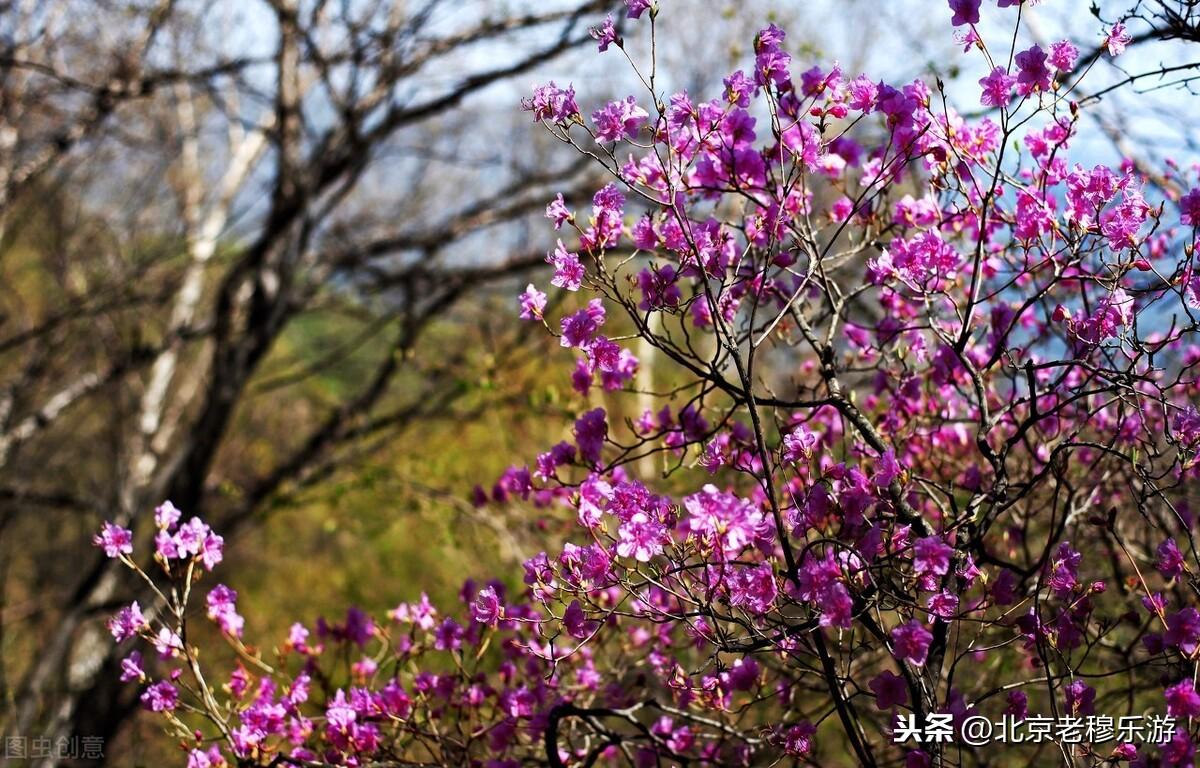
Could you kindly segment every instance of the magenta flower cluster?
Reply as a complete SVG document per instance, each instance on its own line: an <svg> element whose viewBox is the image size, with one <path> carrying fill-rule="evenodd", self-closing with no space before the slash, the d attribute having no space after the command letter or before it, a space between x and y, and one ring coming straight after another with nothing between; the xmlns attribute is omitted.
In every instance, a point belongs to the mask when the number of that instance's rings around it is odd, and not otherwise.
<svg viewBox="0 0 1200 768"><path fill-rule="evenodd" d="M963 744L897 744L891 737L897 714L945 715L957 730L968 717L1166 714L1180 719L1172 738L1156 745L1092 739L1026 757L1077 764L1192 765L1200 713L1195 484L1200 474L1200 281L1195 262L1200 203L1194 167L1082 163L1071 156L1087 107L1075 101L1091 61L1122 54L1135 40L1122 21L1094 31L1094 57L1067 39L1016 50L1019 0L995 4L1010 25L989 39L980 0L950 0L948 18L980 73L978 118L958 113L937 82L886 83L835 68L796 67L784 30L771 24L756 34L745 61L707 101L688 93L630 95L581 112L573 86L539 85L523 106L552 135L593 159L608 179L578 211L560 194L545 209L559 239L513 311L557 341L563 365L545 372L577 393L561 440L525 455L473 499L481 506L550 510L558 545L525 561L522 585L466 583L455 612L422 597L377 618L352 607L341 620L294 624L271 658L248 644L235 590L220 584L206 592L205 613L234 651L233 675L211 681L187 623L191 585L222 560L222 537L167 503L156 511L152 567L139 565L139 532L105 522L95 544L142 575L143 592L108 623L115 641L154 648L155 662L131 648L122 671L189 748L189 765L668 765L854 764L925 766L989 761ZM663 3L626 0L628 40L610 16L591 31L600 53L620 48L636 63L635 26L660 24Z"/></svg>

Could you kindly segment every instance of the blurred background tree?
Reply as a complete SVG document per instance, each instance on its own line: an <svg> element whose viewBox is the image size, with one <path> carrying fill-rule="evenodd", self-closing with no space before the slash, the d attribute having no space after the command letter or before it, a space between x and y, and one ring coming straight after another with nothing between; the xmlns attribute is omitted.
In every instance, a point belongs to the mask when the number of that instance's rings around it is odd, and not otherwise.
<svg viewBox="0 0 1200 768"><path fill-rule="evenodd" d="M102 517L136 527L163 498L214 523L237 557L226 577L261 622L311 614L351 600L375 611L421 594L451 600L464 576L520 572L515 563L536 550L551 509L508 520L470 504L470 488L503 472L502 460L550 444L574 398L568 383L540 379L541 361L556 345L539 330L513 321L518 280L541 264L548 245L543 207L560 190L575 204L595 183L572 153L552 145L515 107L532 82L553 77L621 95L629 88L590 52L589 26L621 8L620 0L367 0L333 3L322 0L0 0L0 699L5 735L104 737L110 765L157 764L177 758L156 727L136 721L136 690L118 683L118 662L101 620L138 590L87 544ZM939 52L951 47L942 3L670 1L675 40L657 42L669 88L710 95L745 56L753 31L774 18L792 29L796 57L895 79L933 74L973 85L976 75L938 71ZM1114 93L1110 122L1096 130L1097 150L1137 154L1149 165L1165 152L1194 147L1190 128L1172 119L1171 100L1130 134ZM1155 19L1139 43L1195 38L1195 18L1186 2L1139 3L1183 14ZM254 626L250 636L280 636L282 626ZM1054 9L1048 6L1038 22L1056 35Z"/></svg>

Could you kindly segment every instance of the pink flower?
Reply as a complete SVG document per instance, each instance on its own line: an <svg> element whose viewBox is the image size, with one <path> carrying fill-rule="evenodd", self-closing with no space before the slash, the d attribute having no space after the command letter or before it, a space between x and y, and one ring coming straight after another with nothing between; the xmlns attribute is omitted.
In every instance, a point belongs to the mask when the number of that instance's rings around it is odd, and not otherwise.
<svg viewBox="0 0 1200 768"><path fill-rule="evenodd" d="M712 548L722 552L729 557L734 558L745 549L766 536L773 536L765 517L755 504L734 494L721 490L712 484L704 486L701 492L684 497L683 505L688 514L683 526L706 548Z"/></svg>
<svg viewBox="0 0 1200 768"><path fill-rule="evenodd" d="M919 539L914 544L913 566L915 573L919 576L941 576L948 573L954 550L938 536L931 536Z"/></svg>
<svg viewBox="0 0 1200 768"><path fill-rule="evenodd" d="M1200 444L1200 412L1195 405L1187 405L1176 414L1173 424L1177 439L1184 447L1193 448Z"/></svg>
<svg viewBox="0 0 1200 768"><path fill-rule="evenodd" d="M1068 218L1086 227L1092 224L1098 219L1100 210L1110 201L1120 188L1120 181L1110 168L1103 166L1095 166L1090 172L1077 165L1067 178Z"/></svg>
<svg viewBox="0 0 1200 768"><path fill-rule="evenodd" d="M412 708L412 701L406 691L397 681L391 680L380 693L384 713L392 717L407 718Z"/></svg>
<svg viewBox="0 0 1200 768"><path fill-rule="evenodd" d="M434 647L439 650L459 650L462 646L462 641L465 633L461 625L449 617L436 627L434 634Z"/></svg>
<svg viewBox="0 0 1200 768"><path fill-rule="evenodd" d="M1181 222L1185 225L1196 227L1200 227L1200 188L1194 188L1185 195L1179 200L1179 205L1181 212Z"/></svg>
<svg viewBox="0 0 1200 768"><path fill-rule="evenodd" d="M152 638L152 642L161 659L167 659L177 656L183 649L182 641L177 633L164 626L160 628L159 632Z"/></svg>
<svg viewBox="0 0 1200 768"><path fill-rule="evenodd" d="M786 37L786 32L772 22L771 24L759 31L755 39L755 53L766 51L778 50L782 44Z"/></svg>
<svg viewBox="0 0 1200 768"><path fill-rule="evenodd" d="M591 28L589 32L592 37L598 41L598 51L605 52L611 44L616 43L620 45L611 14L609 14L601 25Z"/></svg>
<svg viewBox="0 0 1200 768"><path fill-rule="evenodd" d="M241 638L244 626L244 618L237 613L236 606L237 593L223 584L218 584L208 593L206 601L208 618L214 621L225 634Z"/></svg>
<svg viewBox="0 0 1200 768"><path fill-rule="evenodd" d="M812 748L812 742L816 729L811 723L805 721L791 727L784 733L783 746L786 753L791 756L802 757L808 755Z"/></svg>
<svg viewBox="0 0 1200 768"><path fill-rule="evenodd" d="M557 444L549 451L539 454L537 461L537 475L543 480L555 477L557 467L573 462L575 458L575 446L563 440Z"/></svg>
<svg viewBox="0 0 1200 768"><path fill-rule="evenodd" d="M93 537L93 544L103 549L107 557L116 558L123 554L131 554L133 551L131 530L105 521L100 533Z"/></svg>
<svg viewBox="0 0 1200 768"><path fill-rule="evenodd" d="M1138 755L1138 751L1135 744L1126 742L1118 745L1112 750L1110 757L1112 759L1123 761L1132 761L1136 759Z"/></svg>
<svg viewBox="0 0 1200 768"><path fill-rule="evenodd" d="M830 214L831 219L835 222L841 223L848 219L853 212L854 208L854 203L850 198L842 195L831 205Z"/></svg>
<svg viewBox="0 0 1200 768"><path fill-rule="evenodd" d="M170 682L163 680L149 687L141 696L141 701L147 710L157 712L173 711L176 707L178 702L178 691Z"/></svg>
<svg viewBox="0 0 1200 768"><path fill-rule="evenodd" d="M333 699L326 707L325 714L327 725L330 729L338 732L347 733L357 720L357 712L346 698L343 689L338 689Z"/></svg>
<svg viewBox="0 0 1200 768"><path fill-rule="evenodd" d="M488 586L478 592L471 606L472 618L478 623L494 627L502 616L502 607L495 588Z"/></svg>
<svg viewBox="0 0 1200 768"><path fill-rule="evenodd" d="M889 448L879 458L876 463L875 473L873 477L873 482L877 488L886 488L901 475L902 469L896 458L894 449Z"/></svg>
<svg viewBox="0 0 1200 768"><path fill-rule="evenodd" d="M959 26L979 23L980 17L979 12L980 10L981 0L948 0L949 7L954 12L951 21L952 26Z"/></svg>
<svg viewBox="0 0 1200 768"><path fill-rule="evenodd" d="M933 635L916 619L893 629L890 634L892 640L895 656L916 666L923 666L926 661L929 648Z"/></svg>
<svg viewBox="0 0 1200 768"><path fill-rule="evenodd" d="M805 426L801 425L789 432L783 439L783 459L786 463L793 464L803 459L809 460L813 457L813 452L819 441L818 436L812 432Z"/></svg>
<svg viewBox="0 0 1200 768"><path fill-rule="evenodd" d="M1051 44L1050 54L1048 60L1051 66L1060 72L1067 72L1073 69L1077 61L1079 53L1078 48L1068 40L1061 40Z"/></svg>
<svg viewBox="0 0 1200 768"><path fill-rule="evenodd" d="M938 589L941 577L948 573L954 550L937 536L919 539L914 545L914 555L913 559L914 573L917 577L920 588L927 590L934 590ZM949 606L951 613L957 606L956 599L953 605ZM947 607L944 600L939 603L942 608ZM930 607L932 612L934 604L931 600Z"/></svg>
<svg viewBox="0 0 1200 768"><path fill-rule="evenodd" d="M1169 579L1178 577L1184 572L1186 567L1184 557L1173 539L1169 538L1161 543L1157 549L1158 558L1157 567L1164 577Z"/></svg>
<svg viewBox="0 0 1200 768"><path fill-rule="evenodd" d="M535 122L549 121L560 124L566 123L580 113L575 101L575 90L570 86L564 89L558 87L551 81L544 85L534 87L534 97L522 100L522 110L533 112Z"/></svg>
<svg viewBox="0 0 1200 768"><path fill-rule="evenodd" d="M757 90L756 84L742 70L738 70L723 80L726 100L731 104L744 108L749 107L751 95Z"/></svg>
<svg viewBox="0 0 1200 768"><path fill-rule="evenodd" d="M644 12L652 7L652 0L625 0L625 4L627 8L627 18L634 19L639 19Z"/></svg>
<svg viewBox="0 0 1200 768"><path fill-rule="evenodd" d="M836 64L827 74L820 66L814 66L801 74L801 92L806 96L820 96L824 94L837 91L841 84L841 69Z"/></svg>
<svg viewBox="0 0 1200 768"><path fill-rule="evenodd" d="M156 554L164 560L176 559L180 556L177 549L175 539L169 531L165 530L160 530L156 535L155 540Z"/></svg>
<svg viewBox="0 0 1200 768"><path fill-rule="evenodd" d="M761 671L760 665L750 656L735 659L732 666L722 675L722 680L735 690L744 691L752 690L758 682Z"/></svg>
<svg viewBox="0 0 1200 768"><path fill-rule="evenodd" d="M601 299L591 299L585 308L565 317L560 322L561 334L560 343L562 347L584 348L594 338L596 333L605 322L606 314Z"/></svg>
<svg viewBox="0 0 1200 768"><path fill-rule="evenodd" d="M1190 655L1195 652L1200 645L1200 612L1191 607L1186 607L1177 613L1169 615L1166 620L1167 630L1163 638L1166 643L1177 647L1186 654Z"/></svg>
<svg viewBox="0 0 1200 768"><path fill-rule="evenodd" d="M1012 89L1017 79L1011 76L1004 67L995 67L990 74L978 81L982 88L981 104L990 107L1007 107L1012 97Z"/></svg>
<svg viewBox="0 0 1200 768"><path fill-rule="evenodd" d="M1069 596L1077 584L1078 569L1083 555L1073 549L1068 542L1062 542L1059 546L1053 559L1050 564L1050 573L1046 583L1060 598Z"/></svg>
<svg viewBox="0 0 1200 768"><path fill-rule="evenodd" d="M137 601L135 601L128 606L122 609L108 621L108 627L115 640L119 642L135 636L142 630L149 629L149 625L144 616Z"/></svg>
<svg viewBox="0 0 1200 768"><path fill-rule="evenodd" d="M822 150L822 142L820 133L813 125L806 120L802 120L782 131L781 139L785 147L810 170L815 170L818 166Z"/></svg>
<svg viewBox="0 0 1200 768"><path fill-rule="evenodd" d="M878 98L879 88L877 84L863 74L848 83L847 89L848 97L847 104L849 108L869 113L875 106Z"/></svg>
<svg viewBox="0 0 1200 768"><path fill-rule="evenodd" d="M1169 715L1177 717L1200 717L1200 698L1191 679L1185 679L1173 686L1167 688L1164 693L1167 703L1167 710Z"/></svg>
<svg viewBox="0 0 1200 768"><path fill-rule="evenodd" d="M164 502L155 509L155 523L158 528L168 530L172 529L178 522L181 516L181 513L170 500Z"/></svg>
<svg viewBox="0 0 1200 768"><path fill-rule="evenodd" d="M625 199L615 184L610 183L597 191L593 198L593 223L584 233L580 240L581 247L589 251L605 250L618 244L622 230Z"/></svg>
<svg viewBox="0 0 1200 768"><path fill-rule="evenodd" d="M773 569L770 564L764 563L755 567L739 569L730 581L730 601L733 605L742 607L753 613L764 614L771 608L777 596L777 587Z"/></svg>
<svg viewBox="0 0 1200 768"><path fill-rule="evenodd" d="M885 670L869 682L869 688L875 693L877 709L888 710L894 707L906 704L908 700L908 691L904 678L889 671Z"/></svg>
<svg viewBox="0 0 1200 768"><path fill-rule="evenodd" d="M1007 704L1003 714L1011 715L1016 721L1022 721L1026 718L1028 711L1028 703L1027 694L1022 691L1014 690L1009 692L1006 698Z"/></svg>
<svg viewBox="0 0 1200 768"><path fill-rule="evenodd" d="M308 651L307 640L310 633L301 623L297 622L290 626L286 645L300 653L305 653Z"/></svg>
<svg viewBox="0 0 1200 768"><path fill-rule="evenodd" d="M1101 228L1109 243L1109 247L1115 250L1132 249L1138 246L1139 230L1148 217L1150 209L1146 203L1141 191L1133 184L1124 189L1120 204L1114 208L1101 214Z"/></svg>
<svg viewBox="0 0 1200 768"><path fill-rule="evenodd" d="M618 531L619 538L616 547L617 555L624 557L631 557L640 562L648 562L655 556L662 553L667 532L664 526L645 512L638 512L621 525Z"/></svg>
<svg viewBox="0 0 1200 768"><path fill-rule="evenodd" d="M1177 727L1171 741L1161 747L1163 765L1175 768L1183 768L1194 765L1195 747L1186 728Z"/></svg>
<svg viewBox="0 0 1200 768"><path fill-rule="evenodd" d="M578 600L572 600L563 615L563 626L572 637L579 640L587 639L597 627L597 623L586 620L586 614Z"/></svg>
<svg viewBox="0 0 1200 768"><path fill-rule="evenodd" d="M223 549L224 541L223 537L210 531L207 534L204 539L199 552L200 561L207 571L212 571L214 567L223 560Z"/></svg>
<svg viewBox="0 0 1200 768"><path fill-rule="evenodd" d="M1111 57L1115 57L1124 53L1127 47L1132 40L1132 36L1127 31L1124 22L1117 22L1109 31L1106 36L1104 43Z"/></svg>
<svg viewBox="0 0 1200 768"><path fill-rule="evenodd" d="M547 205L545 215L553 221L555 230L559 230L563 224L571 220L573 215L566 205L562 193L558 193L553 201Z"/></svg>
<svg viewBox="0 0 1200 768"><path fill-rule="evenodd" d="M592 119L596 127L596 137L601 142L614 142L623 138L634 139L640 127L647 119L648 113L637 104L632 95L623 100L615 100L592 113Z"/></svg>
<svg viewBox="0 0 1200 768"><path fill-rule="evenodd" d="M582 395L587 397L594 382L594 368L591 362L586 358L578 358L571 377L572 389Z"/></svg>
<svg viewBox="0 0 1200 768"><path fill-rule="evenodd" d="M189 753L186 768L225 768L228 764L221 753L220 748L217 744L213 744L206 752L200 749L192 749Z"/></svg>
<svg viewBox="0 0 1200 768"><path fill-rule="evenodd" d="M542 320L547 300L546 294L537 289L531 282L520 296L520 305L521 307L520 318L527 320Z"/></svg>
<svg viewBox="0 0 1200 768"><path fill-rule="evenodd" d="M853 609L853 599L845 584L840 581L832 581L823 587L816 596L816 602L820 611L819 624L823 627L835 627L848 630L852 627Z"/></svg>
<svg viewBox="0 0 1200 768"><path fill-rule="evenodd" d="M868 262L869 273L874 281L883 283L893 278L898 278L918 290L925 290L936 287L943 281L954 276L961 260L960 254L935 231L924 231L907 240L893 239L882 254Z"/></svg>
<svg viewBox="0 0 1200 768"><path fill-rule="evenodd" d="M410 620L423 630L431 630L435 625L438 612L431 603L427 594L423 591L417 604L409 606L402 606L393 612L393 617L399 620ZM408 608L402 612L400 608Z"/></svg>
<svg viewBox="0 0 1200 768"><path fill-rule="evenodd" d="M144 679L145 675L142 665L142 656L139 651L133 650L121 663L121 670L120 681L127 682Z"/></svg>
<svg viewBox="0 0 1200 768"><path fill-rule="evenodd" d="M193 517L186 523L180 526L174 537L174 545L178 558L189 558L200 553L210 532L210 528L197 517Z"/></svg>
<svg viewBox="0 0 1200 768"><path fill-rule="evenodd" d="M789 68L792 56L774 44L772 46L762 46L756 57L755 66L755 80L758 85L765 87L773 83L781 87L787 86L790 82Z"/></svg>
<svg viewBox="0 0 1200 768"><path fill-rule="evenodd" d="M1091 344L1099 344L1118 335L1122 328L1128 327L1132 323L1134 314L1133 300L1122 288L1117 288L1114 292L1101 298L1096 304L1091 315L1083 316L1074 321L1074 333L1081 341Z"/></svg>
<svg viewBox="0 0 1200 768"><path fill-rule="evenodd" d="M927 608L931 614L940 618L947 619L953 618L958 609L959 599L956 595L944 591L929 597L927 604Z"/></svg>
<svg viewBox="0 0 1200 768"><path fill-rule="evenodd" d="M599 460L607 433L606 411L602 408L596 408L585 413L575 422L574 433L581 460L590 464L596 464Z"/></svg>
<svg viewBox="0 0 1200 768"><path fill-rule="evenodd" d="M1065 700L1067 712L1073 716L1084 716L1093 714L1096 691L1080 679L1076 679L1065 687Z"/></svg>
<svg viewBox="0 0 1200 768"><path fill-rule="evenodd" d="M1047 54L1041 47L1036 45L1017 54L1014 60L1018 68L1017 91L1022 95L1026 95L1036 91L1050 91L1052 80L1052 74L1046 64L1047 60Z"/></svg>
<svg viewBox="0 0 1200 768"><path fill-rule="evenodd" d="M677 306L682 298L682 294L677 282L679 275L673 266L668 263L659 267L643 270L639 273L638 282L644 298L638 307L645 310Z"/></svg>
<svg viewBox="0 0 1200 768"><path fill-rule="evenodd" d="M580 262L577 254L567 251L560 239L554 251L547 255L546 262L554 266L555 274L551 281L552 285L571 291L578 291L586 274L584 266Z"/></svg>

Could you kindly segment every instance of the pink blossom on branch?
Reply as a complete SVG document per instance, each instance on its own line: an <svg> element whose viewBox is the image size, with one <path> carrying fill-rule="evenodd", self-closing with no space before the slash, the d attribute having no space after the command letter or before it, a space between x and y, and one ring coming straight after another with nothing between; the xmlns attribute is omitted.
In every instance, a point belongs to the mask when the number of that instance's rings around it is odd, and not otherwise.
<svg viewBox="0 0 1200 768"><path fill-rule="evenodd" d="M662 91L605 103L548 82L522 103L544 130L599 161L603 175L589 211L570 209L560 194L545 209L559 240L512 310L558 339L538 373L563 396L554 404L563 434L513 457L499 478L481 478L472 500L480 513L534 514L547 535L518 572L463 586L458 608L421 598L377 617L353 606L340 618L296 621L275 643L252 644L234 591L219 583L205 593L203 613L220 628L232 671L209 680L206 633L189 632L199 581L222 562L224 539L205 522L162 504L140 552L141 532L106 523L94 539L105 554L138 571L136 597L107 622L125 657L121 674L163 718L199 710L209 718L184 746L195 767L246 763L360 765L407 761L490 766L677 763L746 766L787 762L932 765L975 755L934 742L900 746L890 738L897 713L1029 718L1053 712L1087 718L1117 700L1180 718L1200 717L1194 667L1200 650L1194 494L1200 448L1200 286L1192 239L1200 214L1200 192L1180 196L1176 221L1138 166L1081 163L1086 104L1063 103L1080 52L1067 40L1006 55L1018 12L990 31L978 0L950 0L951 19L982 77L979 100L990 112L972 118L926 81L889 83L794 59L783 29L767 25L713 94ZM1173 739L1085 754L1169 766L1193 760L1198 725L1180 722ZM671 6L627 0L627 18L662 25ZM601 50L622 44L611 16L593 31ZM1183 189L1198 186L1197 171L1173 164L1169 177ZM1120 23L1104 39L1112 56L1133 42ZM561 310L548 304L546 284L566 291ZM635 350L654 350L645 380Z"/></svg>
<svg viewBox="0 0 1200 768"><path fill-rule="evenodd" d="M997 107L1007 107L1012 98L1012 90L1017 81L1014 77L1010 76L1004 67L995 67L989 75L978 82L982 88L981 102L984 106Z"/></svg>
<svg viewBox="0 0 1200 768"><path fill-rule="evenodd" d="M1132 41L1132 37L1127 30L1124 22L1117 22L1108 32L1105 38L1105 45L1109 53L1113 58L1122 55L1125 51L1127 47Z"/></svg>

